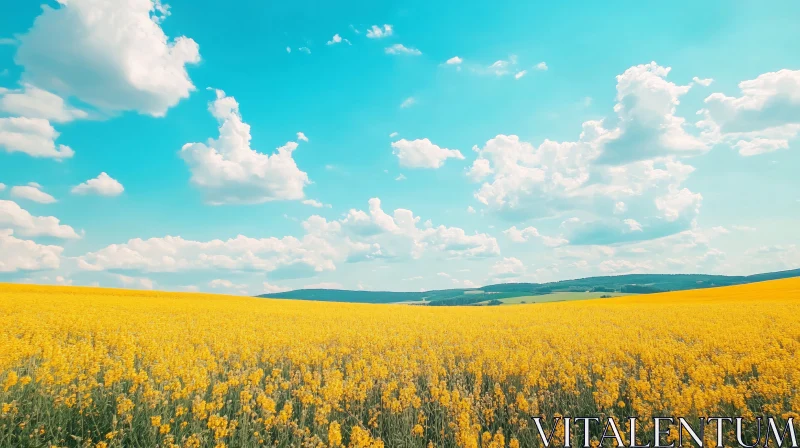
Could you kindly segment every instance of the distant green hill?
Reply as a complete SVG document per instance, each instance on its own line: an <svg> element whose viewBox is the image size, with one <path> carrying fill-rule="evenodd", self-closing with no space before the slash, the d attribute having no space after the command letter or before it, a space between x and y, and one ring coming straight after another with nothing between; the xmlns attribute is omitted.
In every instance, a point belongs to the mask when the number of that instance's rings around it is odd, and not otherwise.
<svg viewBox="0 0 800 448"><path fill-rule="evenodd" d="M335 302L366 303L380 304L404 302L414 302L431 306L469 305L496 299L505 299L515 297L542 295L557 292L608 292L641 294L736 285L783 278L800 277L800 269L743 276L708 275L702 274L640 274L594 277L546 283L509 283L489 285L480 288L435 290L418 292L359 291L326 289L303 289L279 293L258 295L258 297Z"/></svg>

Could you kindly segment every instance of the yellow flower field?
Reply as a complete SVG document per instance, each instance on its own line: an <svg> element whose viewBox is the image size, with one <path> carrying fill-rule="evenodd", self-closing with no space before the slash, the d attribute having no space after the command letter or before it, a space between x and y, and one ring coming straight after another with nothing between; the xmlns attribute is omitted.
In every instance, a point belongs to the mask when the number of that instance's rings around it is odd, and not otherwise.
<svg viewBox="0 0 800 448"><path fill-rule="evenodd" d="M285 301L214 295L0 284L0 446L193 447L305 446L314 447L501 447L538 446L538 437L530 417L560 415L625 417L736 415L792 416L800 407L800 279L790 279L742 286L600 300L493 307L421 307Z"/></svg>

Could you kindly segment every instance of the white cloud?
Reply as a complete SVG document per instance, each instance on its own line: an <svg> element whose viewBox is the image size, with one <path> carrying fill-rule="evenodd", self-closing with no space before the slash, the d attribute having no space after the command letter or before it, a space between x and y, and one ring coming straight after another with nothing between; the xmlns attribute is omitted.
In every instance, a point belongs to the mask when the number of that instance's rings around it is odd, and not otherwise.
<svg viewBox="0 0 800 448"><path fill-rule="evenodd" d="M435 249L451 256L466 257L485 257L499 254L499 248L496 239L486 234L468 235L462 228L441 226L435 227L427 221L422 229L416 227L421 218L414 216L410 210L396 209L393 216L386 213L381 209L381 202L377 197L369 200L369 213L355 209L350 210L346 218L340 221L342 230L358 241L379 245L380 257L389 257L410 256L418 259L426 249Z"/></svg>
<svg viewBox="0 0 800 448"><path fill-rule="evenodd" d="M789 140L796 138L800 132L800 70L783 69L778 71L765 73L753 79L740 82L741 97L733 97L720 93L713 93L705 99L706 108L697 112L704 118L696 124L704 130L704 137L711 143L731 143L744 156L750 156L787 148Z"/></svg>
<svg viewBox="0 0 800 448"><path fill-rule="evenodd" d="M262 293L271 294L276 293L285 292L290 290L290 288L287 288L271 284L267 282L263 282L262 285Z"/></svg>
<svg viewBox="0 0 800 448"><path fill-rule="evenodd" d="M331 39L331 40L326 43L328 45L332 45L337 44L343 42L347 43L349 45L351 44L349 40L347 39L343 39L339 34L335 34Z"/></svg>
<svg viewBox="0 0 800 448"><path fill-rule="evenodd" d="M607 260L600 263L599 270L605 273L622 274L641 273L651 271L652 267L649 263L645 262L638 263L627 260Z"/></svg>
<svg viewBox="0 0 800 448"><path fill-rule="evenodd" d="M696 77L693 77L693 82L705 87L709 86L713 83L714 79L712 78L708 78L702 79L698 77L694 76Z"/></svg>
<svg viewBox="0 0 800 448"><path fill-rule="evenodd" d="M111 177L106 172L101 172L96 178L90 179L72 188L71 191L74 194L83 195L87 195L91 194L103 196L119 196L124 190L123 185L119 182Z"/></svg>
<svg viewBox="0 0 800 448"><path fill-rule="evenodd" d="M467 170L467 176L474 181L480 181L494 172L492 168L489 160L484 158L480 158L475 160L471 166Z"/></svg>
<svg viewBox="0 0 800 448"><path fill-rule="evenodd" d="M542 62L540 62L534 67L536 70L543 71L547 71L549 67L547 65L543 60Z"/></svg>
<svg viewBox="0 0 800 448"><path fill-rule="evenodd" d="M6 185L2 183L0 183L0 192L4 191L6 189Z"/></svg>
<svg viewBox="0 0 800 448"><path fill-rule="evenodd" d="M463 61L463 59L458 56L454 56L446 61L446 64L449 65L458 65L462 63Z"/></svg>
<svg viewBox="0 0 800 448"><path fill-rule="evenodd" d="M705 272L710 273L719 272L726 254L713 246L715 240L728 232L722 227L704 229L696 227L667 236L652 239L613 245L564 246L555 249L554 254L560 266L566 266L572 269L581 269L585 276L650 272L665 273L690 273ZM736 264L745 265L746 258L741 260L736 260Z"/></svg>
<svg viewBox="0 0 800 448"><path fill-rule="evenodd" d="M235 290L235 291L243 294L247 294L248 285L242 284L235 284L231 281L226 279L212 279L208 284L209 287L213 289L222 289Z"/></svg>
<svg viewBox="0 0 800 448"><path fill-rule="evenodd" d="M528 241L534 238L539 239L545 246L552 247L558 247L569 243L569 241L562 237L554 237L542 235L539 232L535 227L530 226L523 229L517 229L515 225L503 232L511 241L520 243Z"/></svg>
<svg viewBox="0 0 800 448"><path fill-rule="evenodd" d="M576 217L571 217L561 222L560 227L564 227L575 224L580 222L580 218Z"/></svg>
<svg viewBox="0 0 800 448"><path fill-rule="evenodd" d="M45 236L66 239L76 239L80 238L73 228L67 225L60 224L60 221L56 217L48 216L37 217L32 215L27 211L19 206L16 202L5 200L0 200L0 228L10 228L18 231L21 235L30 237Z"/></svg>
<svg viewBox="0 0 800 448"><path fill-rule="evenodd" d="M265 272L268 279L281 279L311 277L324 272L335 271L340 263L368 262L372 260L393 259L399 260L420 258L426 254L449 258L481 258L498 256L500 252L496 239L484 233L467 234L462 228L430 225L419 227L420 219L409 210L397 209L390 215L383 211L378 197L369 200L369 211L351 209L343 219L333 221L314 215L302 223L305 233L301 238L290 236L279 238L250 238L242 235L226 240L194 241L175 236L145 239L133 239L121 244L113 244L96 251L77 257L77 266L83 270L104 271L176 272L187 271L220 272Z"/></svg>
<svg viewBox="0 0 800 448"><path fill-rule="evenodd" d="M752 156L776 151L782 149L786 149L790 146L788 140L778 139L768 139L755 137L748 141L744 140L739 140L735 145L734 143L733 148L738 150L739 154L743 156Z"/></svg>
<svg viewBox="0 0 800 448"><path fill-rule="evenodd" d="M689 86L678 86L664 80L670 69L653 64L632 67L617 77L618 102L612 120L584 122L579 140L559 142L546 139L538 146L522 141L515 135L499 135L487 141L483 147L474 147L478 154L467 174L473 181L482 182L473 197L508 219L552 216L572 210L581 210L595 217L588 219L581 232L591 232L599 239L601 231L597 220L607 220L604 232L616 233L618 238L631 238L622 231L628 227L619 219L612 216L632 209L636 216L628 216L641 224L643 231L637 238L651 238L685 230L699 212L702 196L680 186L695 169L679 160L680 156L700 154L710 147L683 129L683 119L674 115L678 97L688 91ZM584 239L571 234L568 239L575 244ZM606 122L616 124L606 128Z"/></svg>
<svg viewBox="0 0 800 448"><path fill-rule="evenodd" d="M642 226L640 223L633 219L625 219L624 218L623 223L628 226L629 231L634 232L638 231L641 232L642 230Z"/></svg>
<svg viewBox="0 0 800 448"><path fill-rule="evenodd" d="M296 142L288 142L271 155L260 153L250 147L251 134L249 125L243 121L239 113L239 106L234 98L225 96L224 92L216 90L217 98L209 106L210 113L219 121L219 139L209 139L206 144L200 143L186 143L179 153L192 173L191 182L203 191L210 204L259 203L277 200L299 200L304 198L304 187L310 183L308 175L298 168L292 156L293 151L299 146Z"/></svg>
<svg viewBox="0 0 800 448"><path fill-rule="evenodd" d="M21 152L37 158L51 158L59 160L72 157L75 153L71 148L65 145L56 146L55 141L59 135L46 119L18 117L0 118L0 146L10 153Z"/></svg>
<svg viewBox="0 0 800 448"><path fill-rule="evenodd" d="M309 199L301 201L302 204L311 206L317 208L331 208L331 204L325 204L319 201L311 199Z"/></svg>
<svg viewBox="0 0 800 448"><path fill-rule="evenodd" d="M631 67L622 74L617 76L617 103L614 109L619 120L616 138L607 143L600 159L602 163L619 164L673 154L682 156L702 154L710 149L709 145L699 138L687 133L684 119L675 115L680 97L690 91L691 85L681 86L665 80L672 68L659 66L655 61L650 63Z"/></svg>
<svg viewBox="0 0 800 448"><path fill-rule="evenodd" d="M749 261L751 264L750 270L755 269L759 272L792 269L796 269L800 264L800 248L795 244L779 244L777 245L768 245L756 247L745 251L743 262Z"/></svg>
<svg viewBox="0 0 800 448"><path fill-rule="evenodd" d="M298 143L300 141L308 142L309 140L305 135L303 132L297 132L297 139Z"/></svg>
<svg viewBox="0 0 800 448"><path fill-rule="evenodd" d="M397 181L402 181L407 179L406 176L401 173L394 179Z"/></svg>
<svg viewBox="0 0 800 448"><path fill-rule="evenodd" d="M400 107L402 108L406 108L410 107L416 103L416 101L414 97L408 97L401 103Z"/></svg>
<svg viewBox="0 0 800 448"><path fill-rule="evenodd" d="M186 65L200 62L199 47L195 41L184 36L173 39L167 37L159 24L169 15L167 8L157 0L146 0L109 2L93 0L60 1L58 9L43 4L43 11L27 34L19 36L20 44L14 61L24 67L23 78L32 84L60 95L65 98L73 96L98 108L110 111L132 110L155 116L162 116L181 99L186 98L195 89L186 71Z"/></svg>
<svg viewBox="0 0 800 448"><path fill-rule="evenodd" d="M4 92L0 88L0 110L12 115L30 118L38 118L56 122L65 122L85 118L89 115L84 111L71 107L59 96L26 83L23 90L19 91L8 90Z"/></svg>
<svg viewBox="0 0 800 448"><path fill-rule="evenodd" d="M514 257L508 257L501 260L502 261L497 261L491 268L489 272L490 277L498 279L504 279L518 277L526 273L526 269L522 261Z"/></svg>
<svg viewBox="0 0 800 448"><path fill-rule="evenodd" d="M510 68L517 64L517 58L515 55L511 55L508 60L498 60L485 69L484 72L498 76L502 76L510 74L511 72Z"/></svg>
<svg viewBox="0 0 800 448"><path fill-rule="evenodd" d="M432 143L428 138L411 141L404 139L392 143L393 153L397 156L401 166L416 168L440 168L448 158L465 159L459 150L442 148Z"/></svg>
<svg viewBox="0 0 800 448"><path fill-rule="evenodd" d="M392 132L389 136L390 138L394 138L398 136L399 135L398 132Z"/></svg>
<svg viewBox="0 0 800 448"><path fill-rule="evenodd" d="M369 38L382 38L391 36L393 34L393 30L392 25L386 24L382 28L374 24L370 29L367 30L366 36Z"/></svg>
<svg viewBox="0 0 800 448"><path fill-rule="evenodd" d="M679 190L675 187L670 187L667 193L663 196L656 198L656 206L663 214L668 221L673 221L679 218L685 210L692 210L695 214L699 213L699 209L702 201L702 195L699 193L692 193L687 187Z"/></svg>
<svg viewBox="0 0 800 448"><path fill-rule="evenodd" d="M229 270L234 271L250 271L273 272L281 268L302 276L335 269L330 250L313 236L307 236L302 240L293 237L253 239L241 235L227 240L195 241L169 236L161 238L134 239L122 244L113 244L97 251L88 253L77 258L79 267L85 270L136 270L144 272L171 272L204 270L215 271Z"/></svg>
<svg viewBox="0 0 800 448"><path fill-rule="evenodd" d="M13 186L10 191L11 196L20 198L44 204L48 204L57 202L54 197L42 191L41 185L34 183L29 183L28 185L22 186Z"/></svg>
<svg viewBox="0 0 800 448"><path fill-rule="evenodd" d="M118 280L122 285L122 286L127 288L142 289L151 290L155 287L155 283L151 279L144 277L136 277L128 276L120 274L112 274L112 276Z"/></svg>
<svg viewBox="0 0 800 448"><path fill-rule="evenodd" d="M423 53L419 50L414 48L410 48L398 43L384 49L386 54L401 55L408 55L417 56Z"/></svg>
<svg viewBox="0 0 800 448"><path fill-rule="evenodd" d="M287 46L286 49L287 53L291 53L292 49L291 51L291 47Z"/></svg>
<svg viewBox="0 0 800 448"><path fill-rule="evenodd" d="M467 208L467 212L471 214L475 214L476 212L476 211L472 206L468 206Z"/></svg>
<svg viewBox="0 0 800 448"><path fill-rule="evenodd" d="M514 77L516 78L514 79L519 79L523 77L528 72L525 70L524 70L517 72Z"/></svg>
<svg viewBox="0 0 800 448"><path fill-rule="evenodd" d="M59 268L60 264L61 254L64 251L62 247L51 245L41 245L29 240L25 240L19 239L13 236L13 231L9 229L0 229L0 272L34 271ZM0 220L2 220L2 210L0 207Z"/></svg>

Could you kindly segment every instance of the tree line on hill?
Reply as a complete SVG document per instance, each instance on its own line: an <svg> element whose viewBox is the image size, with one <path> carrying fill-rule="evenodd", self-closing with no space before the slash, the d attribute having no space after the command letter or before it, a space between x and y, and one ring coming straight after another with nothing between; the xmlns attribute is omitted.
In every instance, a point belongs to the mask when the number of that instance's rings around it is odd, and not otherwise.
<svg viewBox="0 0 800 448"><path fill-rule="evenodd" d="M509 283L489 285L479 288L434 290L421 292L360 291L326 289L302 289L280 293L264 294L257 297L338 302L383 304L390 303L413 302L430 306L462 306L514 297L550 294L556 292L593 292L643 294L734 285L800 276L800 269L774 272L745 276L735 276L692 274L632 274L626 275L594 277L546 283Z"/></svg>

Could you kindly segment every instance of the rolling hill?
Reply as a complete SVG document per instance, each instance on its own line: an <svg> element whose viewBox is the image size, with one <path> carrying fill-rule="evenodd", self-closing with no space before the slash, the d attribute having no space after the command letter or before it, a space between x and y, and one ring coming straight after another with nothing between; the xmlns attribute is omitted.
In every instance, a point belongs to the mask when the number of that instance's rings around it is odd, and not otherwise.
<svg viewBox="0 0 800 448"><path fill-rule="evenodd" d="M508 283L488 285L480 288L462 289L450 289L415 292L364 291L327 289L304 289L260 295L257 297L338 302L384 304L405 302L432 306L469 305L496 299L506 299L515 297L544 295L559 292L577 292L641 294L727 286L794 277L800 277L800 269L773 272L744 276L709 275L703 274L632 274L626 275L593 277L546 283Z"/></svg>

